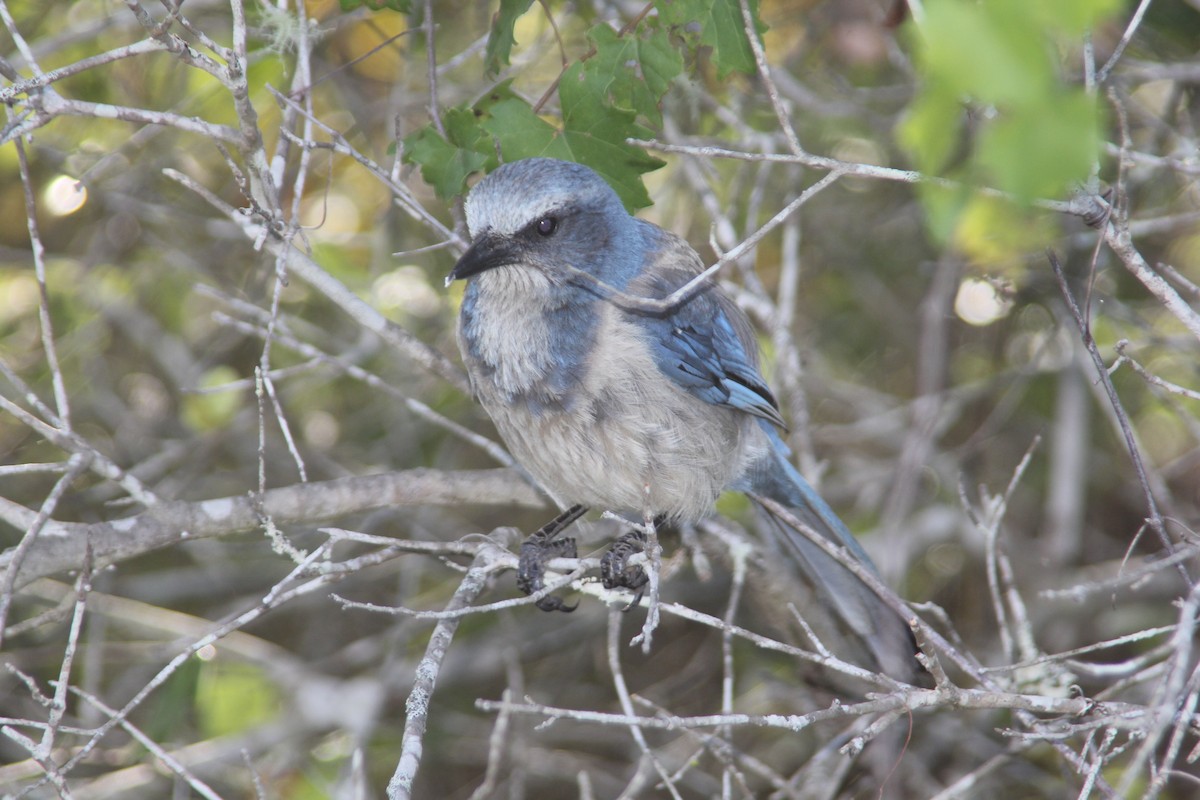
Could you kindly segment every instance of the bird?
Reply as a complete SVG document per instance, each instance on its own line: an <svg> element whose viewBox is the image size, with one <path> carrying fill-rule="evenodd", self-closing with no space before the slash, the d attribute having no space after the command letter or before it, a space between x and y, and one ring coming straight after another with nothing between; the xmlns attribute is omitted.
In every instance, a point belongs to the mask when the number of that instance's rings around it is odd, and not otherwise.
<svg viewBox="0 0 1200 800"><path fill-rule="evenodd" d="M871 559L835 513L792 465L779 406L759 368L759 351L750 320L716 281L705 278L680 303L656 303L695 279L705 270L701 257L683 238L630 214L613 188L595 170L575 162L538 157L504 163L473 185L464 202L470 244L445 281L465 280L456 338L473 391L518 463L573 517L589 507L643 519L694 522L712 514L719 494L729 489L772 499L873 571ZM865 645L871 668L908 681L916 669L914 635L902 617L852 573L796 529L775 520L772 535L842 628Z"/></svg>

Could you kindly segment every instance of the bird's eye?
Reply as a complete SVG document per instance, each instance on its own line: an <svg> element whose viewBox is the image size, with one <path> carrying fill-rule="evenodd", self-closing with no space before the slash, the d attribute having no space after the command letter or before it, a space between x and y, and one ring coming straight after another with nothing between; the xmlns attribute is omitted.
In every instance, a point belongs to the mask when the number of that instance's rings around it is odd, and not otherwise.
<svg viewBox="0 0 1200 800"><path fill-rule="evenodd" d="M552 216L547 216L538 220L536 224L536 229L538 234L544 237L548 237L556 231L558 224L558 220Z"/></svg>

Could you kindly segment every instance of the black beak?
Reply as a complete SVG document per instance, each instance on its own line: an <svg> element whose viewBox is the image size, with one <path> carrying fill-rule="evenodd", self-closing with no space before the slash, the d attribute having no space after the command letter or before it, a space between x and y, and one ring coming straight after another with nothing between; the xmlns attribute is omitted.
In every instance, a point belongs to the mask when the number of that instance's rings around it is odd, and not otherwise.
<svg viewBox="0 0 1200 800"><path fill-rule="evenodd" d="M473 243L456 264L446 278L446 286L456 280L464 279L491 269L513 263L518 260L519 252L511 238L495 234L490 231L484 231Z"/></svg>

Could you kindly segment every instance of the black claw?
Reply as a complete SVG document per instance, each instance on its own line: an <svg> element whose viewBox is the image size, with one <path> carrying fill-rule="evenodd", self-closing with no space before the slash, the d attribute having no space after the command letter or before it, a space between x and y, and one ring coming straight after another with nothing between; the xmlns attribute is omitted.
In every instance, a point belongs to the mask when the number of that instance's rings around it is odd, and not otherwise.
<svg viewBox="0 0 1200 800"><path fill-rule="evenodd" d="M1098 229L1104 225L1110 217L1111 213L1111 205L1113 200L1114 194L1113 188L1105 186L1100 193L1103 203L1093 201L1093 207L1088 214L1083 217L1083 221L1090 227Z"/></svg>
<svg viewBox="0 0 1200 800"><path fill-rule="evenodd" d="M518 588L526 595L531 595L544 588L546 564L555 558L577 558L577 550L574 538L554 538L587 511L585 507L576 505L545 525L533 534L521 545L516 580ZM542 611L559 611L570 614L579 604L568 605L556 596L549 595L536 601L535 605Z"/></svg>
<svg viewBox="0 0 1200 800"><path fill-rule="evenodd" d="M639 606L644 595L644 590L639 588L636 592L633 599L622 609L622 612L627 612L632 609Z"/></svg>
<svg viewBox="0 0 1200 800"><path fill-rule="evenodd" d="M574 604L568 605L560 598L554 595L548 595L534 602L535 606L540 610L546 612L552 612L557 611L565 613L571 613L579 606L578 601Z"/></svg>
<svg viewBox="0 0 1200 800"><path fill-rule="evenodd" d="M644 552L646 537L641 531L633 531L618 538L602 558L600 564L602 584L607 589L623 588L637 592L634 599L625 610L639 604L643 594L643 588L649 581L648 576L640 566L627 564L628 559L634 554Z"/></svg>
<svg viewBox="0 0 1200 800"><path fill-rule="evenodd" d="M575 541L572 537L548 541L537 533L521 544L517 574L517 587L526 594L532 594L543 588L546 564L551 560L558 557L577 558L577 550Z"/></svg>

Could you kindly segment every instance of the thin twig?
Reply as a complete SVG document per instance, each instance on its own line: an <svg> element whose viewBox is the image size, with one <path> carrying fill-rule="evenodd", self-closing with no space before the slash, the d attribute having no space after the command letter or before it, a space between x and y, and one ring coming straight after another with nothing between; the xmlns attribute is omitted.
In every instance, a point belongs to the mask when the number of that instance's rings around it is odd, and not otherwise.
<svg viewBox="0 0 1200 800"><path fill-rule="evenodd" d="M624 612L614 607L608 610L608 619L606 647L609 669L618 701L624 714L629 717L636 717L632 699L621 666L620 653L621 649L620 638L621 620ZM672 798L683 800L670 775L654 753L645 738L643 730L638 725L631 725L629 731L643 759L649 762Z"/></svg>
<svg viewBox="0 0 1200 800"><path fill-rule="evenodd" d="M750 152L709 145L687 145L665 142L655 139L630 139L625 140L627 144L661 152L685 154L701 158L718 158L796 164L825 171L835 171L843 175L906 183L925 183L952 188L959 188L961 183L948 179L926 175L921 172L848 161L806 153L802 155L775 153ZM1082 196L1069 201L1037 199L1032 202L1035 207L1082 218L1094 217L1102 198ZM979 186L974 188L985 196L1014 199L1011 195L989 187Z"/></svg>
<svg viewBox="0 0 1200 800"><path fill-rule="evenodd" d="M1147 505L1148 521L1164 549L1169 553L1175 548L1169 537L1148 480L1145 466L1131 426L1091 332L1089 323L1078 305L1066 279L1062 265L1055 252L1050 250L1048 257L1062 296L1078 328L1084 345L1095 366L1097 375L1108 397L1121 429ZM1192 584L1186 565L1179 563L1178 571L1187 585Z"/></svg>
<svg viewBox="0 0 1200 800"><path fill-rule="evenodd" d="M46 497L36 516L25 531L20 542L11 550L4 566L3 580L0 584L0 650L3 644L7 620L17 585L17 579L23 564L37 542L40 534L49 521L66 491L89 465L91 460L87 456L76 453L69 458L66 470ZM89 542L85 539L83 543L83 561L91 562L91 551Z"/></svg>
<svg viewBox="0 0 1200 800"><path fill-rule="evenodd" d="M1098 83L1104 83L1121 58L1126 48L1136 33L1152 0L1141 0L1124 31L1121 38L1107 61L1097 74L1096 79Z"/></svg>
<svg viewBox="0 0 1200 800"><path fill-rule="evenodd" d="M833 171L809 187L752 234L744 239L738 246L725 253L714 263L685 284L661 299L641 297L629 294L606 283L589 272L570 265L565 265L569 274L594 288L603 296L622 309L657 314L672 310L691 299L723 267L735 261L758 245L764 238L817 194L843 177L841 172Z"/></svg>
<svg viewBox="0 0 1200 800"><path fill-rule="evenodd" d="M423 741L431 702L439 673L459 623L459 617L450 617L439 621L432 633L424 655L417 667L413 687L406 701L406 717L401 743L401 753L394 773L388 783L387 792L389 800L405 800L410 797L413 785L423 755ZM452 611L469 606L485 587L491 564L477 560L466 574L446 607L446 611Z"/></svg>
<svg viewBox="0 0 1200 800"><path fill-rule="evenodd" d="M207 800L221 800L220 796L207 784L190 771L185 765L148 735L126 719L121 719L120 725L130 736L150 752L158 762L180 778L199 795ZM71 687L71 691L111 718L116 716L118 712L93 695L77 687Z"/></svg>
<svg viewBox="0 0 1200 800"><path fill-rule="evenodd" d="M26 213L26 223L31 242L31 249L39 291L38 315L42 347L53 387L59 428L66 434L72 430L70 404L58 356L50 312L50 304L45 265L45 249L41 240L37 220L37 209L24 142L18 138L15 142Z"/></svg>
<svg viewBox="0 0 1200 800"><path fill-rule="evenodd" d="M757 29L755 17L748 0L740 0L739 4L745 33L750 44L759 76L766 91L780 129L783 133L790 150L794 155L802 156L805 152L790 121L787 110L784 106L777 87L771 76L771 69L766 57L765 50Z"/></svg>

